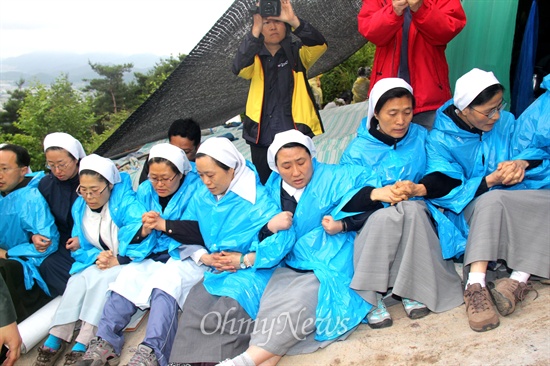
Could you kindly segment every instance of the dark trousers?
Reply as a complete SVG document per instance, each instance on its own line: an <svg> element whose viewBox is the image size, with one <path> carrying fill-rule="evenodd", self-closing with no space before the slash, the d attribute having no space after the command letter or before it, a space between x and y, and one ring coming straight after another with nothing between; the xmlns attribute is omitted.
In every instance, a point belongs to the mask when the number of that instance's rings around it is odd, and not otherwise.
<svg viewBox="0 0 550 366"><path fill-rule="evenodd" d="M35 282L34 286L29 290L26 290L24 273L22 264L17 261L8 259L0 259L0 272L8 288L17 316L17 323L20 323L50 301L52 298L47 295Z"/></svg>
<svg viewBox="0 0 550 366"><path fill-rule="evenodd" d="M61 244L57 251L45 258L39 268L40 274L48 286L52 297L56 297L63 294L70 276L69 272L74 260L69 251L63 246Z"/></svg>
<svg viewBox="0 0 550 366"><path fill-rule="evenodd" d="M264 184L266 183L272 171L269 166L267 160L267 155L268 147L259 146L250 144L251 156L252 163L254 164L258 173L261 183Z"/></svg>

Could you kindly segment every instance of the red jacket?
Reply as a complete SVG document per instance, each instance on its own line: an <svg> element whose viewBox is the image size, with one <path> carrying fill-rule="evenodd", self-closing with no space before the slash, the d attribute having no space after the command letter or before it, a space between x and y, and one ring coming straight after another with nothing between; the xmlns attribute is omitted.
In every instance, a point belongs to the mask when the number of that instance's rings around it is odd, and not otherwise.
<svg viewBox="0 0 550 366"><path fill-rule="evenodd" d="M417 12L413 12L408 41L408 60L410 76L410 82L413 89L416 102L414 113L435 110L451 98L451 93L448 74L448 66L445 55L446 46L464 27L466 23L466 17L459 0L424 0L422 5ZM380 79L390 77L397 77L401 50L402 32L404 17L396 15L392 6L392 0L363 0L363 5L358 17L358 30L369 41L376 45L370 88Z"/></svg>

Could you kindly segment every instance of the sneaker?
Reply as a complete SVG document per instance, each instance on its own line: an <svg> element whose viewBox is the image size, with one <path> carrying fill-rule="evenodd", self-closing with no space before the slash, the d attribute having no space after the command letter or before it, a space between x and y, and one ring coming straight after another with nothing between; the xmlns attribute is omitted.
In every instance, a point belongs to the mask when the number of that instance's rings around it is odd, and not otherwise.
<svg viewBox="0 0 550 366"><path fill-rule="evenodd" d="M85 352L73 351L71 351L71 352L65 355L65 361L64 366L74 365L84 356Z"/></svg>
<svg viewBox="0 0 550 366"><path fill-rule="evenodd" d="M56 360L59 359L64 352L67 344L64 342L62 342L60 347L57 351L52 349L48 347L42 346L37 349L38 351L37 359L33 364L33 366L51 366L55 365Z"/></svg>
<svg viewBox="0 0 550 366"><path fill-rule="evenodd" d="M77 361L76 366L106 366L104 365L114 366L118 365L120 361L119 355L116 354L111 344L104 340L98 337L91 340L87 350L80 360Z"/></svg>
<svg viewBox="0 0 550 366"><path fill-rule="evenodd" d="M372 309L367 315L368 325L373 329L379 329L388 327L392 326L393 322L391 316L387 310L382 298L378 298L377 307Z"/></svg>
<svg viewBox="0 0 550 366"><path fill-rule="evenodd" d="M143 344L139 344L136 351L126 366L158 366L158 361L153 349Z"/></svg>
<svg viewBox="0 0 550 366"><path fill-rule="evenodd" d="M499 326L499 321L498 316L494 308L489 292L486 287L483 287L479 284L469 284L464 293L464 300L469 323L472 330L479 332L487 331L495 328Z"/></svg>
<svg viewBox="0 0 550 366"><path fill-rule="evenodd" d="M514 312L515 308L516 300L516 291L518 291L520 285L519 281L508 278L502 278L492 282L488 282L487 287L490 289L493 299L498 310L501 315L506 316Z"/></svg>
<svg viewBox="0 0 550 366"><path fill-rule="evenodd" d="M430 311L427 306L417 301L405 298L402 298L402 303L406 312L407 316L411 319L419 319L424 317L428 315Z"/></svg>

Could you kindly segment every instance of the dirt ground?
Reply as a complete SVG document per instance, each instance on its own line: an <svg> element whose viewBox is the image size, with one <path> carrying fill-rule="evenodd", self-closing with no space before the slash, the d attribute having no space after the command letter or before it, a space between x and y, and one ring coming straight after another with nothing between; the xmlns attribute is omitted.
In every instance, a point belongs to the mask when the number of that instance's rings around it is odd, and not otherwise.
<svg viewBox="0 0 550 366"><path fill-rule="evenodd" d="M284 357L279 366L349 366L376 365L530 365L535 366L550 365L550 286L535 282L534 286L540 295L534 300L534 295L530 294L528 300L518 306L513 314L500 318L500 326L492 331L481 333L474 332L468 326L464 305L447 312L439 314L431 314L423 319L411 320L407 318L402 306L398 303L389 307L394 323L392 327L378 330L371 329L366 325L362 325L345 341L335 343L312 354L288 357ZM145 321L136 331L126 333L126 345L122 351L121 365L126 365L145 333ZM17 366L31 366L36 357L37 352L35 347L18 361ZM62 365L64 359L60 359L57 365Z"/></svg>

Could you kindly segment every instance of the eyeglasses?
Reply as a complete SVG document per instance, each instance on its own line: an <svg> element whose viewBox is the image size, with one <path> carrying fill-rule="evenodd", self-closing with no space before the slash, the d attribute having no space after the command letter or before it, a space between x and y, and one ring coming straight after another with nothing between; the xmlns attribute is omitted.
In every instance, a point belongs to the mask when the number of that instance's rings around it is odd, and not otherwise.
<svg viewBox="0 0 550 366"><path fill-rule="evenodd" d="M55 170L64 170L69 166L70 162L66 162L64 163L54 164L50 164L46 163L45 167L48 169L52 171Z"/></svg>
<svg viewBox="0 0 550 366"><path fill-rule="evenodd" d="M21 168L22 167L17 167L13 168L0 168L0 175L7 175L9 171L14 170Z"/></svg>
<svg viewBox="0 0 550 366"><path fill-rule="evenodd" d="M488 114L479 111L472 107L469 107L473 110L483 115L489 119L491 119L495 116L497 112L501 112L506 108L507 104L508 103L503 100L496 108L494 108L487 113Z"/></svg>
<svg viewBox="0 0 550 366"><path fill-rule="evenodd" d="M89 190L83 191L79 184L76 190L76 192L79 196L84 197L90 196L96 198L102 195L105 190L107 189L108 185L107 185L101 190L98 189L100 188L94 188Z"/></svg>
<svg viewBox="0 0 550 366"><path fill-rule="evenodd" d="M173 181L178 174L177 173L171 178L156 178L148 177L148 178L153 185L160 183L161 183L164 185L166 185Z"/></svg>

